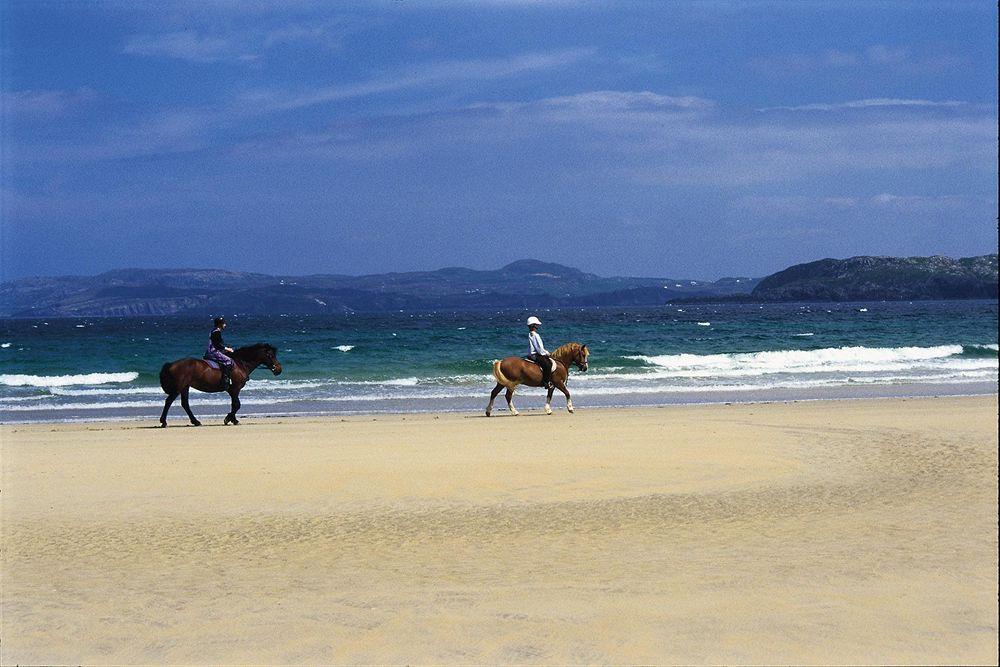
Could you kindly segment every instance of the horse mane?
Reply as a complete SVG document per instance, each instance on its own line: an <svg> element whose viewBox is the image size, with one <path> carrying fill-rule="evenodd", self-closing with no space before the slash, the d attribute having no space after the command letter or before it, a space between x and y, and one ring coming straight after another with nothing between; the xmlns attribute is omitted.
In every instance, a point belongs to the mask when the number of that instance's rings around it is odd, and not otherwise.
<svg viewBox="0 0 1000 667"><path fill-rule="evenodd" d="M261 342L248 346L241 347L236 349L231 356L235 358L245 359L263 350L269 350L276 353L276 348L270 344Z"/></svg>
<svg viewBox="0 0 1000 667"><path fill-rule="evenodd" d="M581 344L574 342L569 342L555 349L550 355L553 358L564 363L570 361L575 358L577 354L583 346Z"/></svg>

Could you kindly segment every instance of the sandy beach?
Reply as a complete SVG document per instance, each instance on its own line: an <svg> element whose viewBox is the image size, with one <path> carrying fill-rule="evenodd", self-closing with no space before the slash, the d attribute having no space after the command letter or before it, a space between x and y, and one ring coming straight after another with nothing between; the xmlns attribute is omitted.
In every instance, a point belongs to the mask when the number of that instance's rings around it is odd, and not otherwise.
<svg viewBox="0 0 1000 667"><path fill-rule="evenodd" d="M995 663L997 644L997 396L701 406L618 410L526 411L522 416L410 415L324 419L246 419L243 426L154 429L151 422L2 426L2 664L275 663Z"/></svg>

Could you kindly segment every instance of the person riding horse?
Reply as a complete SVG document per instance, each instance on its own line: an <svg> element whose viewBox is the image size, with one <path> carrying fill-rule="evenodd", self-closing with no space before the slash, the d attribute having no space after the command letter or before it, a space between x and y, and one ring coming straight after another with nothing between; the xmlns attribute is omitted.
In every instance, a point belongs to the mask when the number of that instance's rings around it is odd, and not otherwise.
<svg viewBox="0 0 1000 667"><path fill-rule="evenodd" d="M542 322L535 316L530 316L527 321L529 332L528 336L529 340L529 354L527 359L538 365L542 371L542 382L541 386L547 388L551 387L550 379L552 371L552 361L548 352L544 347L542 340L538 332Z"/></svg>
<svg viewBox="0 0 1000 667"><path fill-rule="evenodd" d="M221 390L226 391L230 386L233 367L233 360L226 354L231 354L234 352L233 348L227 347L222 338L222 333L227 324L223 317L218 317L214 319L214 328L210 336L210 340L203 357L206 360L213 361L219 364L222 376L221 383Z"/></svg>

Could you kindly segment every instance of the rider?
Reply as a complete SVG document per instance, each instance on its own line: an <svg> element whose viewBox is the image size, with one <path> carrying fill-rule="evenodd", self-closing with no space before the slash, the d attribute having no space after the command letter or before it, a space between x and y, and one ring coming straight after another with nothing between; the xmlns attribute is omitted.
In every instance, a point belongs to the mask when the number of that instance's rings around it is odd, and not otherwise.
<svg viewBox="0 0 1000 667"><path fill-rule="evenodd" d="M203 358L209 360L217 362L220 366L222 377L222 391L228 390L231 383L231 375L234 361L226 354L232 354L235 350L226 346L222 338L222 332L226 327L226 320L222 317L218 317L214 319L214 328L210 336L210 341Z"/></svg>
<svg viewBox="0 0 1000 667"><path fill-rule="evenodd" d="M552 367L552 362L548 352L544 347L542 340L538 332L541 322L537 316L530 316L527 321L529 332L528 336L529 340L529 354L528 359L539 365L542 371L542 386L549 389Z"/></svg>

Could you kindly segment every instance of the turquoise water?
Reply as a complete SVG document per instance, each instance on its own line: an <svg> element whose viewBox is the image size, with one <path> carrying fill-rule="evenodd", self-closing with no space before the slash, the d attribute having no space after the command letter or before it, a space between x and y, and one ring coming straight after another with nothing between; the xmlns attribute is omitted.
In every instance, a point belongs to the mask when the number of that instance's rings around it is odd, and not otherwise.
<svg viewBox="0 0 1000 667"><path fill-rule="evenodd" d="M759 400L841 396L903 395L996 391L997 374L997 303L992 301L888 303L682 305L633 309L568 309L540 311L544 341L550 350L569 340L590 345L590 372L574 372L569 384L576 405L643 405L682 402ZM236 346L262 341L276 345L285 372L278 378L258 369L242 397L247 414L306 414L440 410L481 410L493 385L490 373L492 359L526 354L526 310L494 312L352 314L330 317L231 317L226 340ZM22 421L157 417L164 398L157 381L162 363L186 356L200 356L212 326L207 319L149 318L145 319L0 320L0 418L7 422ZM217 395L196 395L191 402L202 417L226 413L226 400ZM520 408L541 407L542 390L524 389L518 397ZM173 419L183 421L178 405Z"/></svg>

